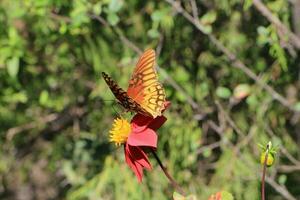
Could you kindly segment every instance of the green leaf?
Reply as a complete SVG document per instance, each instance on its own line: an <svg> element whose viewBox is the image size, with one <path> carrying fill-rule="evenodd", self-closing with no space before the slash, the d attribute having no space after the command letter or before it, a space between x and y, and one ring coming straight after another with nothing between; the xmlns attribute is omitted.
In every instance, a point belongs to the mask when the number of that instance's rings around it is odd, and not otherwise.
<svg viewBox="0 0 300 200"><path fill-rule="evenodd" d="M212 154L212 150L209 148L205 148L203 152L203 156L206 158L210 157Z"/></svg>
<svg viewBox="0 0 300 200"><path fill-rule="evenodd" d="M103 3L100 2L96 3L93 7L93 13L97 15L100 15L102 11L102 4Z"/></svg>
<svg viewBox="0 0 300 200"><path fill-rule="evenodd" d="M196 196L194 195L192 195L184 196L176 192L174 192L173 195L173 200L197 200Z"/></svg>
<svg viewBox="0 0 300 200"><path fill-rule="evenodd" d="M246 0L244 1L243 10L245 11L249 9L252 5L252 0Z"/></svg>
<svg viewBox="0 0 300 200"><path fill-rule="evenodd" d="M174 192L173 195L173 200L183 200L186 198L184 196L176 192Z"/></svg>
<svg viewBox="0 0 300 200"><path fill-rule="evenodd" d="M108 8L109 10L110 11L115 13L119 11L122 7L123 5L123 1L121 0L111 0Z"/></svg>
<svg viewBox="0 0 300 200"><path fill-rule="evenodd" d="M216 91L217 96L221 98L227 99L230 98L231 94L231 92L228 88L224 87L220 86L222 87L218 87Z"/></svg>
<svg viewBox="0 0 300 200"><path fill-rule="evenodd" d="M19 69L19 58L17 57L13 57L13 58L7 61L7 70L9 75L14 78L17 76Z"/></svg>
<svg viewBox="0 0 300 200"><path fill-rule="evenodd" d="M165 17L166 13L165 12L161 10L156 10L158 11L154 11L151 15L151 19L154 21L160 21Z"/></svg>
<svg viewBox="0 0 300 200"><path fill-rule="evenodd" d="M296 103L294 107L294 108L296 111L300 111L300 101Z"/></svg>
<svg viewBox="0 0 300 200"><path fill-rule="evenodd" d="M149 37L154 38L158 38L160 34L159 33L157 29L150 29L147 33Z"/></svg>
<svg viewBox="0 0 300 200"><path fill-rule="evenodd" d="M222 191L221 195L222 193L222 200L233 200L234 199L231 193L230 193L226 191Z"/></svg>
<svg viewBox="0 0 300 200"><path fill-rule="evenodd" d="M214 23L217 17L217 16L216 12L212 11L211 11L209 12L208 12L201 17L200 20L201 24L206 25Z"/></svg>
<svg viewBox="0 0 300 200"><path fill-rule="evenodd" d="M283 174L279 176L278 181L281 185L285 185L285 184L287 180L287 176L284 174Z"/></svg>
<svg viewBox="0 0 300 200"><path fill-rule="evenodd" d="M43 90L40 95L39 100L39 102L40 104L45 106L46 105L47 105L49 98L49 94L47 90Z"/></svg>
<svg viewBox="0 0 300 200"><path fill-rule="evenodd" d="M119 18L117 14L113 13L109 13L108 16L108 22L113 26L114 26L119 22Z"/></svg>

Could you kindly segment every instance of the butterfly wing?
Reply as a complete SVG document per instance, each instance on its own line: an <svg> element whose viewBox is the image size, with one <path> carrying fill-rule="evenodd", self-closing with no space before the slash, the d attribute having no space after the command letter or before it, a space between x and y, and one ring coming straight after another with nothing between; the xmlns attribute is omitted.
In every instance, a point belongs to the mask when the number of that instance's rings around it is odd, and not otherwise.
<svg viewBox="0 0 300 200"><path fill-rule="evenodd" d="M127 92L128 96L132 98L136 102L154 118L160 115L164 108L165 96L165 92L162 86L158 81L157 73L155 69L155 51L151 49L147 49L140 58L135 68L131 78L129 82L129 86Z"/></svg>
<svg viewBox="0 0 300 200"><path fill-rule="evenodd" d="M144 115L149 115L147 111L144 109L129 96L128 96L127 92L126 92L120 87L118 85L111 77L104 72L102 72L102 75L107 84L116 98L119 102L126 110L140 113Z"/></svg>

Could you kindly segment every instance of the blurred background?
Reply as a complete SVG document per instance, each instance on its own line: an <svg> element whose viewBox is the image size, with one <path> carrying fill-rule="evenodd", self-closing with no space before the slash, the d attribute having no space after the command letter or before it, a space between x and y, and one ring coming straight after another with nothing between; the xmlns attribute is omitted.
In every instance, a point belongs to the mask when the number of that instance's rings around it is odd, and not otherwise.
<svg viewBox="0 0 300 200"><path fill-rule="evenodd" d="M266 187L267 199L277 200L284 199L300 199L300 125L299 121L300 101L299 91L300 87L300 4L299 0L225 0L144 1L132 0L0 0L0 195L0 199L15 199L19 200L40 199L172 199L173 190L154 158L149 156L154 170L146 173L142 184L138 184L137 179L124 161L123 148L117 148L107 140L113 120L122 109L101 77L101 71L107 72L125 89L138 58L146 48L156 49L159 78L172 105L165 114L168 120L158 132L159 138L157 152L164 164L187 193L194 194L201 200L209 199L210 194L226 189L238 200L251 200L260 199L260 178L261 172L259 143L264 144L270 140L279 147L274 166L268 169Z"/></svg>

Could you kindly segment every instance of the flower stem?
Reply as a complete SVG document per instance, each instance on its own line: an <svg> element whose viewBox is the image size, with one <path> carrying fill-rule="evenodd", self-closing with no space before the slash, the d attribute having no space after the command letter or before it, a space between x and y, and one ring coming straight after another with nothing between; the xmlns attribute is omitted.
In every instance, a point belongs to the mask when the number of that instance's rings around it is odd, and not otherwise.
<svg viewBox="0 0 300 200"><path fill-rule="evenodd" d="M265 156L265 158L263 166L263 170L261 184L261 199L264 200L265 200L265 180L266 172L267 162L269 151L269 149L267 149Z"/></svg>
<svg viewBox="0 0 300 200"><path fill-rule="evenodd" d="M151 152L157 161L159 165L168 179L172 185L181 195L185 196L187 194L184 191L174 179L168 172L166 168L167 167L164 167L161 161L156 153L152 148L151 151Z"/></svg>

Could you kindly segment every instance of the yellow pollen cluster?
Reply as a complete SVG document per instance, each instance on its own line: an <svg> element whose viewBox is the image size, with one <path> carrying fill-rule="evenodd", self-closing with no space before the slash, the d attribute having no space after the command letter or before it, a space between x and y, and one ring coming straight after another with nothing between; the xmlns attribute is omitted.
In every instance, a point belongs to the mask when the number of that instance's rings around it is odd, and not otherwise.
<svg viewBox="0 0 300 200"><path fill-rule="evenodd" d="M114 142L117 146L119 146L124 143L125 143L131 131L131 126L128 122L128 121L122 118L118 118L114 120L113 126L109 133L110 133L110 142Z"/></svg>

